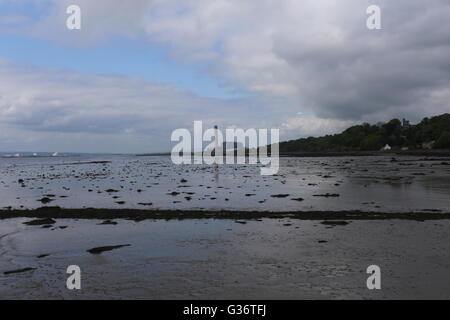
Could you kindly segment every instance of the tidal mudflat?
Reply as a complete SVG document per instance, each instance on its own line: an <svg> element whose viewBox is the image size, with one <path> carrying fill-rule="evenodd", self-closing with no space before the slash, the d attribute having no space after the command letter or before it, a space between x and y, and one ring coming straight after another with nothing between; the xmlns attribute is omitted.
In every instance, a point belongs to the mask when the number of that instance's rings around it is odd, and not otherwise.
<svg viewBox="0 0 450 320"><path fill-rule="evenodd" d="M237 220L191 219L179 221L149 220L138 222L117 219L116 225L104 224L102 220L86 220L58 219L48 228L26 225L27 217L0 221L0 297L4 299L240 299L400 299L430 298L450 299L450 247L449 220L442 220L421 222L408 220L350 221L345 224L324 224L319 221L287 219ZM368 290L366 286L366 267L373 264L379 265L382 272L382 290ZM78 265L81 269L81 290L67 290L66 285L68 265Z"/></svg>
<svg viewBox="0 0 450 320"><path fill-rule="evenodd" d="M7 299L287 299L400 299L427 298L448 299L450 290L450 159L442 157L407 156L292 158L282 158L280 170L276 176L260 176L258 166L240 165L218 166L174 166L168 157L100 156L0 159L0 298ZM68 265L78 265L82 271L82 289L71 291L66 288ZM382 290L368 290L366 268L374 264L380 266L382 273Z"/></svg>
<svg viewBox="0 0 450 320"><path fill-rule="evenodd" d="M0 209L32 209L44 206L58 206L64 208L110 208L184 210L308 211L331 211L352 210L385 212L442 211L450 212L450 159L443 157L407 156L353 157L281 158L279 173L274 176L261 176L259 166L245 165L225 165L216 167L204 165L173 165L169 157L104 156L90 157L63 157L0 159Z"/></svg>

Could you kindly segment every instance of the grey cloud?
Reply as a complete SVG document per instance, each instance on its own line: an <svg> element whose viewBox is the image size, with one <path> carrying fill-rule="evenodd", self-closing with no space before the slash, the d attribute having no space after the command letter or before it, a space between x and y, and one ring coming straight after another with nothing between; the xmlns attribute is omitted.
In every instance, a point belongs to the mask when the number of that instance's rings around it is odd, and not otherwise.
<svg viewBox="0 0 450 320"><path fill-rule="evenodd" d="M112 141L117 141L117 136L135 137L135 144L142 136L154 141L153 148L157 145L165 151L170 150L170 135L173 130L179 128L192 129L194 120L202 120L207 128L217 124L222 127L233 125L244 127L259 127L263 125L271 126L283 118L278 117L269 124L265 118L268 107L267 101L260 101L256 98L226 100L222 99L201 97L170 85L154 83L141 79L118 76L81 74L73 71L50 68L20 66L12 62L0 59L0 126L16 134L18 142L23 141L25 132L28 136L45 141L54 139L54 135L64 136L68 144L81 135L88 140L105 139L108 135ZM162 151L160 150L142 150L136 145L136 151ZM8 138L13 139L11 133ZM128 148L128 145L120 148Z"/></svg>
<svg viewBox="0 0 450 320"><path fill-rule="evenodd" d="M206 70L227 84L242 88L258 96L236 101L209 100L170 88L162 95L162 87L145 85L136 80L126 80L139 90L139 94L119 94L127 91L119 87L113 77L75 78L81 83L87 80L89 84L70 87L76 94L64 93L65 104L74 106L69 115L58 114L58 119L66 121L65 125L47 125L47 130L75 130L80 127L84 130L110 132L111 126L95 127L99 122L90 120L83 111L90 108L88 113L96 119L103 118L118 131L127 130L128 125L133 123L139 132L146 133L145 123L153 123L156 127L169 118L171 124L163 127L182 125L200 115L211 122L218 121L245 126L276 126L288 122L290 128L305 127L295 114L300 110L316 115L308 119L317 123L317 128L340 128L344 122L387 120L392 117L407 117L414 121L426 116L450 111L450 85L450 2L446 0L375 0L370 3L380 5L382 12L382 30L369 31L366 27L366 10L370 2L357 0L325 0L283 1L261 0L246 1L234 0L180 0L121 2L79 0L87 14L86 27L78 38L62 37L55 27L60 21L61 8L69 2L56 0L47 19L33 26L34 34L71 45L92 45L113 35L133 37L137 35L168 48L176 59L187 62L201 61L207 64ZM3 115L7 118L20 115L23 126L33 107ZM96 104L85 101L78 96L92 97ZM139 99L150 100L152 104L143 104ZM43 129L44 125L37 123L34 128ZM112 99L107 98L110 92L115 92ZM115 4L121 10L111 10ZM105 101L112 104L108 108ZM118 107L128 104L128 108Z"/></svg>
<svg viewBox="0 0 450 320"><path fill-rule="evenodd" d="M449 2L436 0L427 2L407 1L377 1L382 9L383 30L371 31L360 25L349 25L343 41L331 45L302 47L302 39L290 39L277 43L276 54L299 72L298 85L298 95L321 117L344 119L363 119L376 115L383 120L391 116L409 116L417 119L425 115L442 112L449 109L448 103L436 105L431 96L435 92L449 87L450 73L448 57L450 53L450 24L442 23L450 13ZM356 14L352 10L349 15Z"/></svg>

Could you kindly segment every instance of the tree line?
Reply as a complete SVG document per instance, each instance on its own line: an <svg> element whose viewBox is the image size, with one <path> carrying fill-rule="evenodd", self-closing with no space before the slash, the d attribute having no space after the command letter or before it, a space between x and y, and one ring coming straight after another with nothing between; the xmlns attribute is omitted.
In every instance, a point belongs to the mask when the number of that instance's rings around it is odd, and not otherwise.
<svg viewBox="0 0 450 320"><path fill-rule="evenodd" d="M410 125L408 121L396 119L393 119L388 122L374 125L367 123L353 126L338 134L328 135L320 137L311 137L292 140L280 143L280 153L301 152L338 152L361 151L376 151L388 145L395 150L407 149L411 150L422 149L450 149L450 113L440 115L429 118L425 118L419 123L415 125Z"/></svg>

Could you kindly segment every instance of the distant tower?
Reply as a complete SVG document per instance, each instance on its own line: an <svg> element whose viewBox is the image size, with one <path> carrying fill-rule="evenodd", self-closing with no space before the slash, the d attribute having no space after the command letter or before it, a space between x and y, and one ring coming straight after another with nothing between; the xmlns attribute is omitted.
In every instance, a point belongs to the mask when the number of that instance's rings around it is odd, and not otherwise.
<svg viewBox="0 0 450 320"><path fill-rule="evenodd" d="M218 152L219 145L218 136L218 126L216 125L215 124L214 128L215 142L214 140L215 144L214 153L215 155L217 151Z"/></svg>
<svg viewBox="0 0 450 320"><path fill-rule="evenodd" d="M216 124L214 127L215 141L214 156L217 156L217 152L219 152L219 148L218 133L218 127ZM217 184L219 181L219 174L218 165L215 161L214 166L214 179Z"/></svg>
<svg viewBox="0 0 450 320"><path fill-rule="evenodd" d="M408 120L404 119L402 119L402 126L404 129L408 129L410 126L410 122Z"/></svg>

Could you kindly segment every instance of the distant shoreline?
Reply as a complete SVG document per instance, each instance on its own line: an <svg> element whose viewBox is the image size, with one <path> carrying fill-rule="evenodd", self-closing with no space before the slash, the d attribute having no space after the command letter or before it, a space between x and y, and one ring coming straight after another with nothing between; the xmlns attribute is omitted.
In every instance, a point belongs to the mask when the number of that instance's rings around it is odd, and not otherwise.
<svg viewBox="0 0 450 320"><path fill-rule="evenodd" d="M393 219L422 221L429 220L450 220L450 212L442 212L438 210L428 209L422 211L401 213L397 212L349 211L286 211L282 212L264 211L200 210L165 210L155 209L151 210L131 209L103 209L91 208L69 209L57 207L42 207L37 209L21 210L0 210L0 220L15 218L49 218L56 219L60 218L69 219L123 219L139 221L146 220L157 220L161 219L168 220L201 219L241 219L252 220L266 218L287 218L305 220L382 220Z"/></svg>
<svg viewBox="0 0 450 320"><path fill-rule="evenodd" d="M332 157L355 156L396 156L394 155L400 156L404 155L411 156L427 156L446 157L450 157L450 150L406 150L402 151L391 150L389 151L359 151L337 152L280 152L280 157Z"/></svg>
<svg viewBox="0 0 450 320"><path fill-rule="evenodd" d="M335 157L358 156L400 156L404 155L411 156L427 156L446 157L450 157L450 149L424 150L416 149L418 150L401 150L379 151L354 151L332 152L280 152L279 155L281 157ZM135 156L143 157L158 156L170 156L170 153L157 153L153 154L149 153L148 154L144 153L145 154L135 154Z"/></svg>
<svg viewBox="0 0 450 320"><path fill-rule="evenodd" d="M378 156L395 155L400 156L404 155L415 156L427 156L446 157L450 157L450 149L433 149L429 150L418 149L414 150L400 150L378 151L353 151L331 152L280 152L279 157L340 157L353 156L357 157L362 156ZM22 154L18 157L11 155L1 154L0 158L10 159L27 158L62 158L71 157L94 156L107 156L120 155L118 156L127 155L141 157L164 156L171 156L171 152L162 153L116 154L88 154L90 153L82 154L77 153L54 156L50 155L38 155ZM267 153L270 157L270 152ZM200 156L200 153L196 154Z"/></svg>

